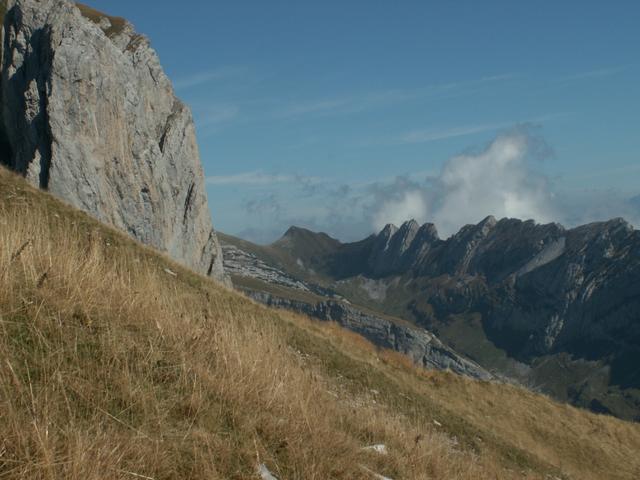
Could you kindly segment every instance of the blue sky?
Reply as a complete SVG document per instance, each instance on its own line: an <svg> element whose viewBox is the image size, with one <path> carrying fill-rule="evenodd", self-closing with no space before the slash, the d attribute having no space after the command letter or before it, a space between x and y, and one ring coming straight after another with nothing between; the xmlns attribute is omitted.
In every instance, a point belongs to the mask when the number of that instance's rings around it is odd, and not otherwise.
<svg viewBox="0 0 640 480"><path fill-rule="evenodd" d="M150 38L178 94L193 109L214 223L219 230L262 242L275 240L291 223L325 231L345 241L363 237L387 222L398 223L410 217L435 222L444 237L465 223L480 221L486 215L527 217L571 225L620 215L640 226L640 1L561 1L447 1L207 1L87 0L91 6L126 18Z"/></svg>

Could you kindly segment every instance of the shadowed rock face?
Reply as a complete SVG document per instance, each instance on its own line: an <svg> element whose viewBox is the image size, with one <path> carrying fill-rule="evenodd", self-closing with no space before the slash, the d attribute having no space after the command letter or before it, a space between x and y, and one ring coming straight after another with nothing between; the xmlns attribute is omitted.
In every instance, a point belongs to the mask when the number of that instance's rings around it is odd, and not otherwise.
<svg viewBox="0 0 640 480"><path fill-rule="evenodd" d="M468 225L446 240L439 239L433 224L418 225L412 221L397 227L389 225L379 233L359 242L345 244L324 241L332 247L313 259L321 277L305 276L307 282L324 281L324 285L350 301L412 322L434 332L458 351L498 374L509 375L564 400L592 408L592 404L624 418L640 418L640 233L620 218L569 229L557 224L539 225L532 221L488 217L476 225ZM303 250L290 242L287 248L301 252L299 258L305 265L308 261ZM369 291L372 285L384 291L384 296ZM270 248L286 254L275 242ZM305 238L313 238L313 232L306 231ZM289 271L294 277L302 272Z"/></svg>
<svg viewBox="0 0 640 480"><path fill-rule="evenodd" d="M468 225L447 240L440 240L432 225L418 226L413 220L398 227L388 226L377 235L356 244L337 245L329 254L340 261L325 260L324 265L348 264L350 258L359 259L350 274L373 278L408 277L413 283L413 295L427 301L440 317L472 311L483 313L486 328L494 335L494 340L512 355L522 359L560 349L591 359L619 352L621 347L637 349L640 344L640 233L620 218L567 230L558 224L538 225L531 221L488 218L476 225ZM328 270L323 274L339 278L343 277Z"/></svg>
<svg viewBox="0 0 640 480"><path fill-rule="evenodd" d="M132 26L121 18L108 17L66 0L9 0L4 20L1 93L2 103L0 138L2 162L24 175L33 183L101 220L127 232L140 241L167 252L170 256L202 273L224 280L221 251L211 221L191 112L175 97L172 87L147 39L135 33Z"/></svg>

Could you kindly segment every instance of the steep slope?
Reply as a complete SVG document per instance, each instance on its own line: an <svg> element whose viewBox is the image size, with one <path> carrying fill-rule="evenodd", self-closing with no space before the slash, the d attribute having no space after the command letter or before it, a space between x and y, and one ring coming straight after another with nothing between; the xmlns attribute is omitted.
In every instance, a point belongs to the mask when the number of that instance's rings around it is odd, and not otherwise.
<svg viewBox="0 0 640 480"><path fill-rule="evenodd" d="M0 453L0 477L9 479L258 478L258 466L281 479L370 478L491 479L636 479L640 470L640 426L575 409L513 386L469 380L452 374L416 369L402 356L377 348L333 325L262 307L204 277L197 275L25 183L22 179L0 167Z"/></svg>
<svg viewBox="0 0 640 480"><path fill-rule="evenodd" d="M201 272L223 280L222 257L209 212L193 122L189 109L175 97L171 84L147 38L137 33L125 19L105 15L67 0L3 0L3 23L0 134L0 161L23 175L31 182L98 218L128 233L141 242L163 250L175 259Z"/></svg>
<svg viewBox="0 0 640 480"><path fill-rule="evenodd" d="M436 333L452 347L495 373L508 376L563 400L630 419L640 419L640 233L620 218L568 230L557 224L538 225L531 221L488 217L477 225L468 225L447 240L439 239L434 225L408 222L399 228L389 225L378 234L359 242L348 244L333 243L333 248L324 256L314 257L315 264L323 266L316 278L304 271L308 282L316 281L351 301L377 311L403 318ZM302 275L298 268L291 269L292 259L279 263L291 276ZM273 259L287 254L276 243L269 247ZM308 260L301 255L297 260L304 265Z"/></svg>
<svg viewBox="0 0 640 480"><path fill-rule="evenodd" d="M449 370L476 379L488 380L496 378L487 371L442 343L436 336L401 319L370 310L362 306L353 304L334 292L319 285L300 280L260 258L269 257L268 248L255 246L227 235L221 234L225 270L229 274L234 286L253 299L270 306L287 309L325 321L330 321L361 335L378 347L388 348L406 355L421 367ZM296 247L295 243L301 240L302 247L309 246L307 252L313 251L315 245L321 245L319 251L332 251L324 247L325 243L314 242L312 231L295 229L306 237L292 239L291 228L282 240L276 243L276 248L285 243L285 248ZM320 241L329 238L324 234L320 234ZM301 265L297 263L295 267L300 270ZM339 245L334 239L332 244Z"/></svg>

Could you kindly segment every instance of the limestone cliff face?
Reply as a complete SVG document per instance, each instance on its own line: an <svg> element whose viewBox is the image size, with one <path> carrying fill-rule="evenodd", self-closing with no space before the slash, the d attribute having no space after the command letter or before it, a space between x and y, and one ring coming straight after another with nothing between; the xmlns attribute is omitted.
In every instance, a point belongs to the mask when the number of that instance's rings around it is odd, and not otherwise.
<svg viewBox="0 0 640 480"><path fill-rule="evenodd" d="M202 273L224 280L221 251L211 222L192 116L188 108L176 98L171 83L161 68L158 57L146 38L134 32L132 25L120 18L106 16L66 0L7 0L3 31L0 135L1 161L24 175L33 183L104 221L131 234L134 238L166 252L176 260Z"/></svg>

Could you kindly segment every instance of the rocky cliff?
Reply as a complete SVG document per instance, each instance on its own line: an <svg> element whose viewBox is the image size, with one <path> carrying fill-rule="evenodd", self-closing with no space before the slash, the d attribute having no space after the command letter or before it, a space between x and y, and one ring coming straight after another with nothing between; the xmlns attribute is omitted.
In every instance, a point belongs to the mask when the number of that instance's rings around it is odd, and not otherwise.
<svg viewBox="0 0 640 480"><path fill-rule="evenodd" d="M125 19L108 16L66 0L7 0L3 14L0 137L0 161L26 176L29 181L103 221L127 232L138 240L168 253L171 257L200 272L220 279L224 278L221 250L210 217L192 116L188 108L176 98L172 87L146 37L136 33Z"/></svg>

